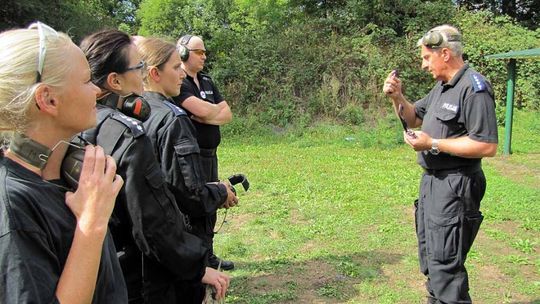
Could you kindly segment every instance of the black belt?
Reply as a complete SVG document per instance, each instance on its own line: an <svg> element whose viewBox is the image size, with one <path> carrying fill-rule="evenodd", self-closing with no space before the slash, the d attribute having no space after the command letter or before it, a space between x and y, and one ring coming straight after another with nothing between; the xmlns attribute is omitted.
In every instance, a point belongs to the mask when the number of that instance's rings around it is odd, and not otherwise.
<svg viewBox="0 0 540 304"><path fill-rule="evenodd" d="M204 157L212 157L216 155L216 153L217 149L208 149L200 148L200 155Z"/></svg>
<svg viewBox="0 0 540 304"><path fill-rule="evenodd" d="M466 175L475 173L481 170L481 163L478 163L473 165L465 167L454 168L448 169L424 169L425 174L430 175L440 175L459 174Z"/></svg>

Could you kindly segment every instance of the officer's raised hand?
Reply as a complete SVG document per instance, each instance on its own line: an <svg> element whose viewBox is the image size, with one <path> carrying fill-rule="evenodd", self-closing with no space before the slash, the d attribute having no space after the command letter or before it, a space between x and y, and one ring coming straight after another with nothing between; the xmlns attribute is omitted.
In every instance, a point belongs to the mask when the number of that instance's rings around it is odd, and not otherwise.
<svg viewBox="0 0 540 304"><path fill-rule="evenodd" d="M401 80L400 80L398 75L397 70L393 70L387 77L384 83L383 87L383 91L388 97L393 98L391 99L403 98L402 91Z"/></svg>

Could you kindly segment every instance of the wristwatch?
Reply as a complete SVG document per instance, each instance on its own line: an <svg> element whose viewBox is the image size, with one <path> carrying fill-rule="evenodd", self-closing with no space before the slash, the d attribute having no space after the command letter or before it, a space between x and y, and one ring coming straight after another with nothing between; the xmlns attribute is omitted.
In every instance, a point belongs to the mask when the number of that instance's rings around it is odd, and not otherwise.
<svg viewBox="0 0 540 304"><path fill-rule="evenodd" d="M432 145L430 150L428 151L433 155L438 155L440 152L439 147L438 149L439 140L437 139L432 139Z"/></svg>

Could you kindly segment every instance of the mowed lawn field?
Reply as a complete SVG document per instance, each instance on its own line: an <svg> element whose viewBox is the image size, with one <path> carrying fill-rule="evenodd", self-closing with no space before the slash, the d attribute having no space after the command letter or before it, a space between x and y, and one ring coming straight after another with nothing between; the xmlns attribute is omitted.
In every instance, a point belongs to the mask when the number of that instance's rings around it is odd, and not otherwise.
<svg viewBox="0 0 540 304"><path fill-rule="evenodd" d="M225 128L223 141L219 153L221 178L236 173L245 173L252 184L247 193L237 186L241 204L227 212L226 221L215 238L217 255L235 261L237 269L231 272L232 284L225 303L425 303L424 280L418 269L416 240L413 213L413 202L417 195L421 170L417 164L415 152L402 143L401 132L397 123L388 122L375 128L334 126L322 123L305 131L272 130L256 136L247 129L248 136L234 135ZM525 113L517 111L514 124L513 156L503 156L501 151L495 158L484 160L483 165L488 185L481 209L485 217L480 232L467 260L472 298L475 303L540 303L540 112ZM226 211L219 211L217 227L221 224ZM500 129L500 152L504 141L504 130Z"/></svg>

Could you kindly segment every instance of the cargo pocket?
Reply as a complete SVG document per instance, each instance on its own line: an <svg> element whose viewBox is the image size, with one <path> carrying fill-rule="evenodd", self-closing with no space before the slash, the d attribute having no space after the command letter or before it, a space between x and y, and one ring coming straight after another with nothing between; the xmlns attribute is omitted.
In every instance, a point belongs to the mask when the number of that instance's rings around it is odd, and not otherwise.
<svg viewBox="0 0 540 304"><path fill-rule="evenodd" d="M443 263L453 260L457 255L459 244L459 216L447 217L438 216L434 215L430 215L428 225L429 225L428 240L429 240L428 251L432 255L434 260Z"/></svg>
<svg viewBox="0 0 540 304"><path fill-rule="evenodd" d="M464 225L463 234L463 256L464 258L469 251L478 233L479 229L484 217L481 212L471 214L465 214L464 219L463 227Z"/></svg>
<svg viewBox="0 0 540 304"><path fill-rule="evenodd" d="M147 182L150 187L152 193L151 194L153 197L160 205L162 210L166 215L168 221L174 221L175 216L176 216L174 207L172 204L175 202L171 196L167 195L165 181L160 168L155 162L150 169L145 173L145 177Z"/></svg>
<svg viewBox="0 0 540 304"><path fill-rule="evenodd" d="M178 164L186 187L191 190L194 190L197 186L198 180L201 178L197 175L200 171L200 161L197 156L199 155L200 151L198 145L193 143L189 141L183 140L174 146L177 157Z"/></svg>

